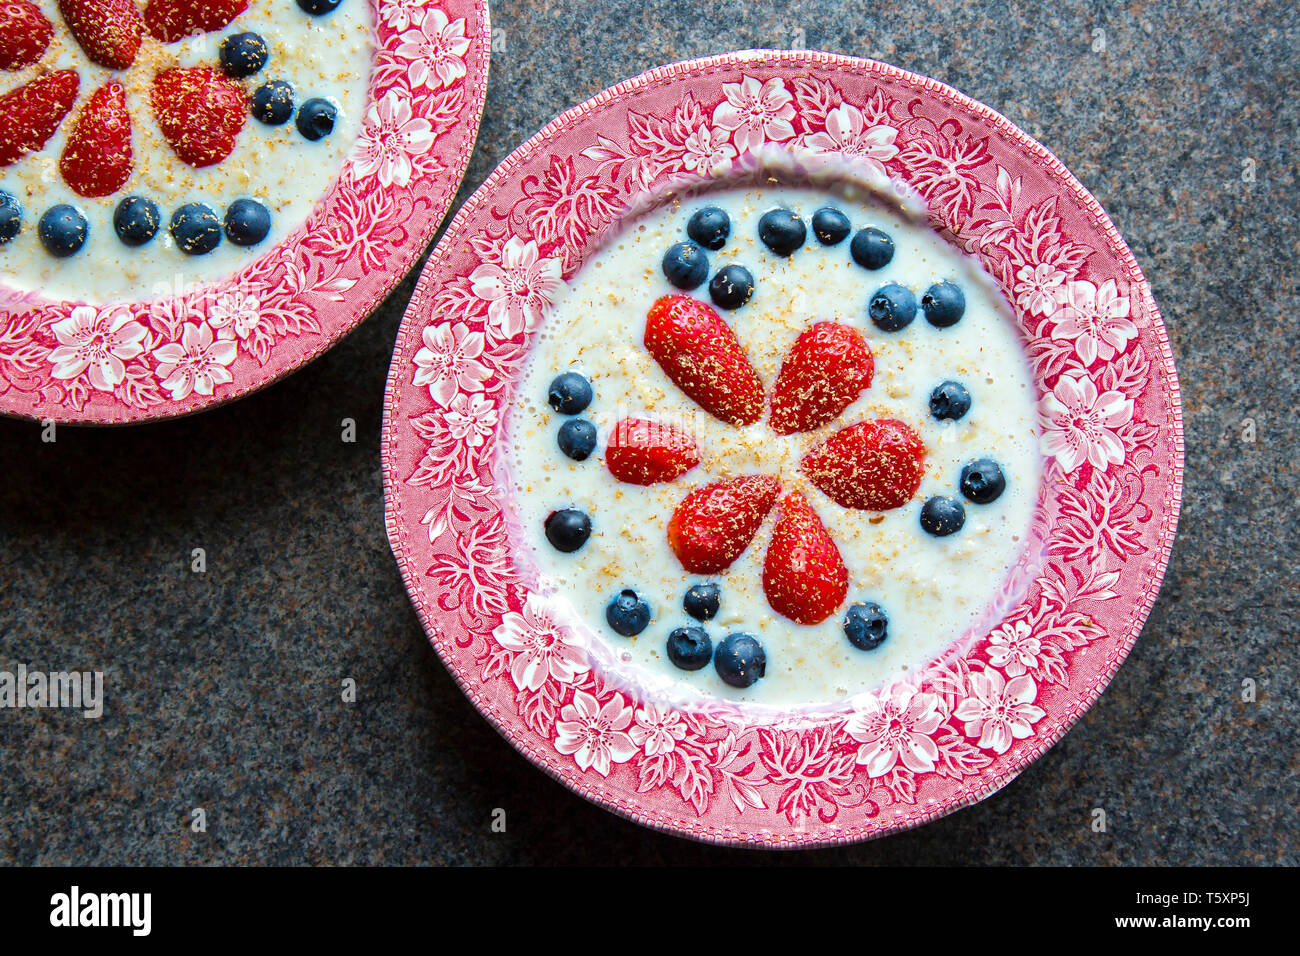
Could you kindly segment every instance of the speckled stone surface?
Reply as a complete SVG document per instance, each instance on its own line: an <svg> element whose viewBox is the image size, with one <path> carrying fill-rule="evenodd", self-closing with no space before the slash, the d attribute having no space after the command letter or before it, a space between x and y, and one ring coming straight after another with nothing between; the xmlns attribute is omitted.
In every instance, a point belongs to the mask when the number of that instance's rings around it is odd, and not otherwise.
<svg viewBox="0 0 1300 956"><path fill-rule="evenodd" d="M26 863L998 863L1300 863L1297 665L1300 349L1296 344L1300 289L1296 164L1300 12L1293 3L1018 3L886 4L714 0L709 6L659 1L500 3L492 9L499 36L483 128L461 199L511 150L558 112L621 79L668 61L741 47L798 45L878 58L939 78L1003 112L1051 148L1101 200L1145 267L1169 328L1186 398L1187 475L1182 527L1164 590L1137 647L1102 699L1061 743L1001 792L978 805L912 832L854 847L785 854L714 849L640 829L578 799L520 758L472 709L433 655L409 606L384 535L378 449L382 393L392 342L414 279L408 278L368 323L313 366L254 397L184 421L112 431L63 428L51 446L32 423L0 421L0 668L103 668L108 701L99 722L57 711L0 711L0 861ZM207 573L190 572L192 548L206 549ZM1108 833L1091 832L1094 807L1108 811ZM207 833L190 832L190 811L205 809ZM341 702L341 681L356 680L358 703ZM356 420L357 442L341 442L342 419ZM491 832L493 808L506 810L507 832ZM1245 678L1258 682L1258 700L1241 701ZM1255 442L1242 441L1245 419L1254 420Z"/></svg>

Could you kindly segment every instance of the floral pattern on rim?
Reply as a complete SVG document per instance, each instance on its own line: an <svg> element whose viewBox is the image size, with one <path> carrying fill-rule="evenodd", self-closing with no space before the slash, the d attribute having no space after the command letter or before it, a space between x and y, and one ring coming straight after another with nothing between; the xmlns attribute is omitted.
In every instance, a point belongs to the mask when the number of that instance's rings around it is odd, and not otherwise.
<svg viewBox="0 0 1300 956"><path fill-rule="evenodd" d="M138 421L188 413L256 390L321 354L379 304L421 252L453 198L472 149L485 95L490 32L486 0L445 0L416 4L406 0L366 0L375 14L375 58L362 132L340 175L302 227L232 276L159 299L111 306L144 333L129 346L117 346L105 361L69 361L70 319L85 303L52 300L0 286L0 412L40 419L102 423ZM203 372L183 374L173 359L210 335L215 339Z"/></svg>
<svg viewBox="0 0 1300 956"><path fill-rule="evenodd" d="M882 64L819 53L761 51L674 64L620 85L561 116L508 159L461 210L425 269L404 323L390 374L383 446L389 536L410 591L437 651L478 708L530 759L572 788L622 815L684 835L716 842L793 846L864 839L924 822L993 793L1057 740L1094 700L1132 646L1162 577L1176 523L1182 469L1178 386L1159 314L1132 255L1093 199L1053 157L998 115L939 83ZM878 163L925 196L934 227L980 260L1014 305L1043 405L1046 457L1033 534L1044 555L1028 555L1002 585L1008 611L962 653L951 652L911 679L816 714L771 714L714 701L669 710L603 678L598 645L582 643L589 669L550 675L535 688L514 680L520 654L533 655L557 616L536 624L543 601L510 551L507 512L497 490L495 446L531 338L559 291L548 275L570 276L581 265L585 243L649 189L714 167L767 142L851 149L867 132ZM485 263L500 266L511 243L548 271L520 270L515 297L536 307L511 325L492 317L499 287L476 289L472 276ZM548 208L529 195L558 155L572 158L557 186L567 193ZM495 419L489 434L457 437L463 401ZM455 378L470 370L448 405L435 357L455 352ZM450 325L450 337L427 334Z"/></svg>

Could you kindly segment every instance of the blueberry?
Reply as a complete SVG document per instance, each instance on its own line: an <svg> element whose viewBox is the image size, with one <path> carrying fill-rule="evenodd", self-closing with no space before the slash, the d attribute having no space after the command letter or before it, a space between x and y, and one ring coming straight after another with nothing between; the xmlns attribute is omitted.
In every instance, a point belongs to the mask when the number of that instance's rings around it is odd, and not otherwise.
<svg viewBox="0 0 1300 956"><path fill-rule="evenodd" d="M70 257L81 249L88 237L89 225L84 215L72 206L67 204L58 204L46 211L39 220L37 230L39 239L49 253L58 258Z"/></svg>
<svg viewBox="0 0 1300 956"><path fill-rule="evenodd" d="M947 495L933 496L922 506L920 517L920 524L925 531L936 536L947 536L959 531L965 523L965 508L956 498Z"/></svg>
<svg viewBox="0 0 1300 956"><path fill-rule="evenodd" d="M567 415L576 414L586 409L593 399L593 390L587 379L577 372L565 372L553 379L548 389L548 402L556 412Z"/></svg>
<svg viewBox="0 0 1300 956"><path fill-rule="evenodd" d="M306 139L314 141L319 140L333 131L337 115L337 106L323 98L316 97L306 100L298 111L296 124L299 131Z"/></svg>
<svg viewBox="0 0 1300 956"><path fill-rule="evenodd" d="M215 212L205 205L198 203L189 203L182 206L173 214L170 225L170 232L181 251L188 255L202 255L212 251L220 244L222 231L220 223Z"/></svg>
<svg viewBox="0 0 1300 956"><path fill-rule="evenodd" d="M720 589L717 583L702 583L690 586L684 597L683 604L684 611L695 619L703 621L710 620L716 616L720 606Z"/></svg>
<svg viewBox="0 0 1300 956"><path fill-rule="evenodd" d="M853 604L847 611L843 625L846 636L851 644L860 650L871 650L880 646L888 636L888 619L883 609L873 601Z"/></svg>
<svg viewBox="0 0 1300 956"><path fill-rule="evenodd" d="M724 246L729 236L731 224L728 214L719 207L706 207L695 212L687 223L687 235L698 244L709 250L719 250Z"/></svg>
<svg viewBox="0 0 1300 956"><path fill-rule="evenodd" d="M233 78L246 78L260 71L268 61L269 55L267 44L263 37L253 32L241 32L224 38L219 45L218 54L221 67L226 75Z"/></svg>
<svg viewBox="0 0 1300 956"><path fill-rule="evenodd" d="M759 220L758 229L759 238L774 254L785 257L792 254L805 243L807 234L806 226L800 218L787 209L775 209L764 214Z"/></svg>
<svg viewBox="0 0 1300 956"><path fill-rule="evenodd" d="M946 328L956 324L963 317L965 306L964 294L959 286L949 281L943 281L930 286L923 295L921 302L927 321L933 326L940 328Z"/></svg>
<svg viewBox="0 0 1300 956"><path fill-rule="evenodd" d="M720 678L729 685L742 688L751 686L765 674L765 653L761 644L753 637L747 634L737 633L728 636L721 641L714 656L715 668Z"/></svg>
<svg viewBox="0 0 1300 956"><path fill-rule="evenodd" d="M585 461L596 447L597 431L594 425L585 419L572 418L565 421L558 431L557 442L560 449L567 457L577 461Z"/></svg>
<svg viewBox="0 0 1300 956"><path fill-rule="evenodd" d="M269 125L280 125L288 121L293 114L294 104L293 89L289 83L281 80L275 80L264 84L254 91L251 101L251 114L262 123Z"/></svg>
<svg viewBox="0 0 1300 956"><path fill-rule="evenodd" d="M264 240L269 233L271 226L270 212L264 204L256 200L244 198L235 200L227 209L225 217L225 233L232 243L242 246L253 246Z"/></svg>
<svg viewBox="0 0 1300 956"><path fill-rule="evenodd" d="M650 606L634 589L624 589L615 598L610 601L606 608L606 619L611 629L624 636L634 636L643 631L649 623L651 616Z"/></svg>
<svg viewBox="0 0 1300 956"><path fill-rule="evenodd" d="M914 294L909 290L895 283L890 283L880 288L871 298L868 309L871 320L881 331L894 332L901 330L913 321L917 308Z"/></svg>
<svg viewBox="0 0 1300 956"><path fill-rule="evenodd" d="M840 211L831 207L825 207L816 211L812 218L813 233L822 245L835 245L843 241L849 234L851 230L851 223L847 216Z"/></svg>
<svg viewBox="0 0 1300 956"><path fill-rule="evenodd" d="M676 243L667 250L662 261L662 269L669 282L677 288L687 291L695 289L707 278L709 270L708 258L703 248L694 241L688 240Z"/></svg>
<svg viewBox="0 0 1300 956"><path fill-rule="evenodd" d="M850 250L852 258L858 265L871 270L881 269L891 261L894 253L894 243L888 234L875 227L868 227L859 231L852 240Z"/></svg>
<svg viewBox="0 0 1300 956"><path fill-rule="evenodd" d="M119 203L114 213L113 224L118 237L126 246L137 247L150 241L156 234L161 224L161 213L157 204L147 198L136 196L128 196Z"/></svg>
<svg viewBox="0 0 1300 956"><path fill-rule="evenodd" d="M1000 466L993 460L985 458L972 461L963 467L960 478L961 493L969 500L977 504L988 504L997 499L1005 490L1006 481Z"/></svg>
<svg viewBox="0 0 1300 956"><path fill-rule="evenodd" d="M331 12L338 7L342 0L297 0L298 5L301 9L309 14L318 16Z"/></svg>
<svg viewBox="0 0 1300 956"><path fill-rule="evenodd" d="M6 191L0 190L0 245L6 244L15 238L21 230L22 220L22 206L15 197Z"/></svg>
<svg viewBox="0 0 1300 956"><path fill-rule="evenodd" d="M576 551L585 544L591 534L591 522L587 514L577 509L562 509L551 513L544 521L544 529L547 539L555 549L565 553Z"/></svg>
<svg viewBox="0 0 1300 956"><path fill-rule="evenodd" d="M703 628L693 626L674 628L667 640L667 654L672 663L681 669L693 671L705 667L711 659L713 650L711 638Z"/></svg>
<svg viewBox="0 0 1300 956"><path fill-rule="evenodd" d="M710 296L716 305L729 310L738 308L746 304L752 296L754 289L754 280L752 274L745 267L733 264L724 267L715 274L709 285Z"/></svg>
<svg viewBox="0 0 1300 956"><path fill-rule="evenodd" d="M958 420L968 413L971 406L971 396L966 387L955 381L946 381L932 391L929 404L931 415L938 420Z"/></svg>

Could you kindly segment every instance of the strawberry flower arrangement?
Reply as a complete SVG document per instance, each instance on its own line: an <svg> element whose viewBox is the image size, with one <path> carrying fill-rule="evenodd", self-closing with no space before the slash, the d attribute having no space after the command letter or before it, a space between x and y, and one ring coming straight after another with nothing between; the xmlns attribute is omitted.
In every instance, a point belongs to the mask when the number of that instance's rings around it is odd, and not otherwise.
<svg viewBox="0 0 1300 956"><path fill-rule="evenodd" d="M135 66L146 34L162 44L174 44L186 38L225 28L247 9L249 0L150 0L141 12L132 0L59 0L59 10L67 27L90 63L120 73ZM213 67L159 69L151 80L150 105L171 148L181 160L197 168L217 164L230 154L247 113L243 88ZM106 197L123 188L133 170L132 123L125 87L116 76L92 91L74 120L59 161L60 175L77 194L89 198ZM0 167L9 165L42 149L74 107L82 82L77 70L64 69L44 74L0 97ZM0 69L16 71L37 63L53 39L53 25L31 0L7 0L0 9Z"/></svg>
<svg viewBox="0 0 1300 956"><path fill-rule="evenodd" d="M803 493L793 491L782 497L781 481L770 475L741 475L691 490L676 508L667 527L669 544L686 571L698 574L722 573L746 550L770 509L780 500L780 511L764 562L763 587L773 610L800 624L819 624L845 603L850 577L834 540ZM675 384L702 409L727 424L746 427L761 420L765 405L764 386L729 325L709 305L685 295L669 295L657 301L648 313L643 344ZM901 420L885 419L849 424L805 453L801 469L813 484L844 508L878 511L901 507L917 492L924 470L924 447L918 434ZM840 322L817 322L802 332L790 350L773 385L769 425L778 437L811 431L833 422L871 385L875 365L870 347L859 331ZM699 462L693 440L672 427L637 418L617 424L607 449L607 467L617 480L642 485L676 479Z"/></svg>

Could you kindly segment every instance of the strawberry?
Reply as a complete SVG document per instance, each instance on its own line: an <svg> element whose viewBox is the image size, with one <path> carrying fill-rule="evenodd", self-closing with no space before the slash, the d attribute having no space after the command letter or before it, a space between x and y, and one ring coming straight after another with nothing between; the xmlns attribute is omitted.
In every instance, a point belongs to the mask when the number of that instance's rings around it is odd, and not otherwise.
<svg viewBox="0 0 1300 956"><path fill-rule="evenodd" d="M53 26L37 6L27 0L0 0L0 69L11 71L22 69L38 61L48 47L53 35Z"/></svg>
<svg viewBox="0 0 1300 956"><path fill-rule="evenodd" d="M818 322L801 333L783 363L773 390L770 425L777 434L783 435L815 429L835 419L871 384L874 368L872 352L864 337L850 326L832 322Z"/></svg>
<svg viewBox="0 0 1300 956"><path fill-rule="evenodd" d="M924 471L925 448L918 434L903 422L889 419L857 423L840 430L807 454L802 461L802 469L818 488L843 507L864 510L885 510L899 507L908 502L917 491Z"/></svg>
<svg viewBox="0 0 1300 956"><path fill-rule="evenodd" d="M780 614L798 623L808 625L818 624L836 612L847 596L849 575L836 546L812 507L801 493L793 492L782 500L779 515L764 562L763 585L770 606Z"/></svg>
<svg viewBox="0 0 1300 956"><path fill-rule="evenodd" d="M162 133L181 160L195 167L211 166L224 160L234 148L247 114L246 94L238 84L225 77L219 69L203 67L169 69L157 74L152 90L152 105Z"/></svg>
<svg viewBox="0 0 1300 956"><path fill-rule="evenodd" d="M0 97L0 167L11 165L30 153L41 149L56 130L73 105L80 84L75 71L65 70L45 75Z"/></svg>
<svg viewBox="0 0 1300 956"><path fill-rule="evenodd" d="M149 0L144 9L144 21L149 33L161 42L168 43L180 40L188 36L222 29L247 9L249 0Z"/></svg>
<svg viewBox="0 0 1300 956"><path fill-rule="evenodd" d="M87 56L95 63L110 69L121 70L131 66L139 50L143 34L143 26L140 15L133 0L58 0L58 7L67 25Z"/></svg>
<svg viewBox="0 0 1300 956"><path fill-rule="evenodd" d="M741 476L708 484L689 493L675 510L668 524L669 544L686 571L701 574L717 573L726 569L744 552L781 490L780 482L771 476Z"/></svg>
<svg viewBox="0 0 1300 956"><path fill-rule="evenodd" d="M695 402L719 419L733 425L751 425L761 418L764 402L763 385L730 327L709 305L684 295L668 295L655 302L648 313L644 336L644 345L673 382Z"/></svg>
<svg viewBox="0 0 1300 956"><path fill-rule="evenodd" d="M605 458L610 473L619 481L640 485L671 481L688 471L700 462L693 438L667 425L643 419L624 419L617 423L608 442Z"/></svg>
<svg viewBox="0 0 1300 956"><path fill-rule="evenodd" d="M110 195L125 185L131 174L133 154L131 141L132 130L123 87L117 81L109 81L94 92L78 115L67 138L60 160L60 171L64 179L73 190L84 197L100 197Z"/></svg>

